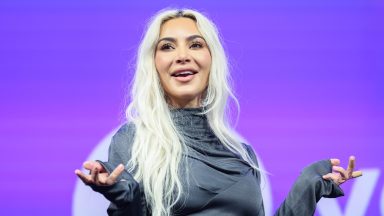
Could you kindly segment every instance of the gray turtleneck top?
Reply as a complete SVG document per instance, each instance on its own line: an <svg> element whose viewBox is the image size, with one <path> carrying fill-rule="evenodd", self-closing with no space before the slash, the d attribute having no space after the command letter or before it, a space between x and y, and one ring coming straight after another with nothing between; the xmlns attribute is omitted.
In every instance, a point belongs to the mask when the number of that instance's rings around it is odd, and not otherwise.
<svg viewBox="0 0 384 216"><path fill-rule="evenodd" d="M226 215L237 215L241 216L254 215L265 215L264 210L262 196L260 188L260 173L251 167L247 162L224 146L211 130L205 115L201 115L202 108L186 108L182 109L172 109L171 113L174 123L183 137L188 150L185 155L186 161L181 164L181 177L184 192L181 198L173 209L173 215L197 215L201 216ZM336 197L344 194L334 182L322 180L321 176L332 171L330 161L324 160L313 164L304 169L285 200L274 215L313 215L318 200L322 197ZM131 174L125 171L113 186L99 186L91 185L92 189L103 194L111 203L108 209L108 215L151 215L146 203L142 185L134 180ZM108 162L100 162L109 173L119 164L128 164L135 131L135 127L131 122L122 126L114 136L110 145ZM256 165L257 159L251 147L244 144L245 148Z"/></svg>

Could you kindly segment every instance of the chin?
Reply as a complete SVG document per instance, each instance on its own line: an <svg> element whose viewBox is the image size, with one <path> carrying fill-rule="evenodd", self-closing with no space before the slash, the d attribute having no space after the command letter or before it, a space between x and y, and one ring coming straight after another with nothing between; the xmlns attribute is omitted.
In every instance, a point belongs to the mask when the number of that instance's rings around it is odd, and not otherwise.
<svg viewBox="0 0 384 216"><path fill-rule="evenodd" d="M190 93L183 93L185 94L180 94L176 95L176 98L183 100L193 100L197 98L197 96L198 98L200 94L194 93L196 94Z"/></svg>
<svg viewBox="0 0 384 216"><path fill-rule="evenodd" d="M195 87L191 86L182 86L184 87L177 88L172 91L176 94L172 94L179 98L194 98L202 94L203 91Z"/></svg>
<svg viewBox="0 0 384 216"><path fill-rule="evenodd" d="M189 102L187 101L193 102L191 101L199 100L199 99L201 95L200 93L196 92L180 92L177 94L175 94L171 97L175 99L175 101L182 101Z"/></svg>

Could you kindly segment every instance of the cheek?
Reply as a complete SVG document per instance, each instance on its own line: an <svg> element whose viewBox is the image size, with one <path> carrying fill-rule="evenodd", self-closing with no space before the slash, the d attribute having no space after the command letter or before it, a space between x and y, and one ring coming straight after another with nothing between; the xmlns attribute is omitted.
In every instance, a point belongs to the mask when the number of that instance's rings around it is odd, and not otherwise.
<svg viewBox="0 0 384 216"><path fill-rule="evenodd" d="M155 56L155 64L156 68L159 73L163 73L168 72L170 65L171 67L172 59L171 60L170 56L160 54Z"/></svg>
<svg viewBox="0 0 384 216"><path fill-rule="evenodd" d="M200 55L199 60L199 65L203 72L202 77L202 83L200 83L206 87L208 85L209 81L209 77L211 66L211 57L209 52L207 53L202 54L204 55Z"/></svg>
<svg viewBox="0 0 384 216"><path fill-rule="evenodd" d="M199 55L199 59L200 67L205 70L209 71L211 67L211 56L209 52L206 52Z"/></svg>
<svg viewBox="0 0 384 216"><path fill-rule="evenodd" d="M162 58L156 55L155 58L155 66L158 72L160 72L163 64L163 62Z"/></svg>
<svg viewBox="0 0 384 216"><path fill-rule="evenodd" d="M163 55L155 55L155 65L160 81L161 85L165 92L168 92L169 90L169 79L168 75L169 65L169 60Z"/></svg>

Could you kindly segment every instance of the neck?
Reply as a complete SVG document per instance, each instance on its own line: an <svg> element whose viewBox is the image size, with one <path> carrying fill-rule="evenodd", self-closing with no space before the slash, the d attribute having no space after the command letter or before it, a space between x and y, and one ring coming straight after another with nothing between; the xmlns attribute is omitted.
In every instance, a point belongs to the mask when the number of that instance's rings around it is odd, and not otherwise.
<svg viewBox="0 0 384 216"><path fill-rule="evenodd" d="M175 108L196 108L201 107L201 102L200 98L195 98L192 100L177 100L169 98L168 103L170 107Z"/></svg>

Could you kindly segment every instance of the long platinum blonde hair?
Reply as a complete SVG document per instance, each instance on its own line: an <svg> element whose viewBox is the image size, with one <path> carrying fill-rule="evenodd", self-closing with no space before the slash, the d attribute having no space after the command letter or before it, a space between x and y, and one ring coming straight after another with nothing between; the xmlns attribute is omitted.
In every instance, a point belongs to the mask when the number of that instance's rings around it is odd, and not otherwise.
<svg viewBox="0 0 384 216"><path fill-rule="evenodd" d="M137 181L142 183L147 204L154 216L170 215L173 207L181 197L183 190L179 174L179 165L183 158L182 153L186 151L186 147L182 137L179 133L171 118L170 109L156 69L154 59L156 47L160 32L161 25L168 20L180 17L186 17L194 20L200 32L206 41L210 50L212 61L209 77L209 83L201 106L205 107L204 113L207 117L210 126L215 134L224 145L232 151L238 154L253 167L258 169L242 144L243 139L230 126L227 103L229 98L233 99L238 108L237 100L233 94L229 82L229 74L226 54L220 40L217 28L208 18L199 12L189 9L176 10L170 9L160 11L150 21L138 50L136 67L131 94L131 101L126 111L128 120L134 123L136 130L130 159L127 165L128 171L132 173Z"/></svg>

